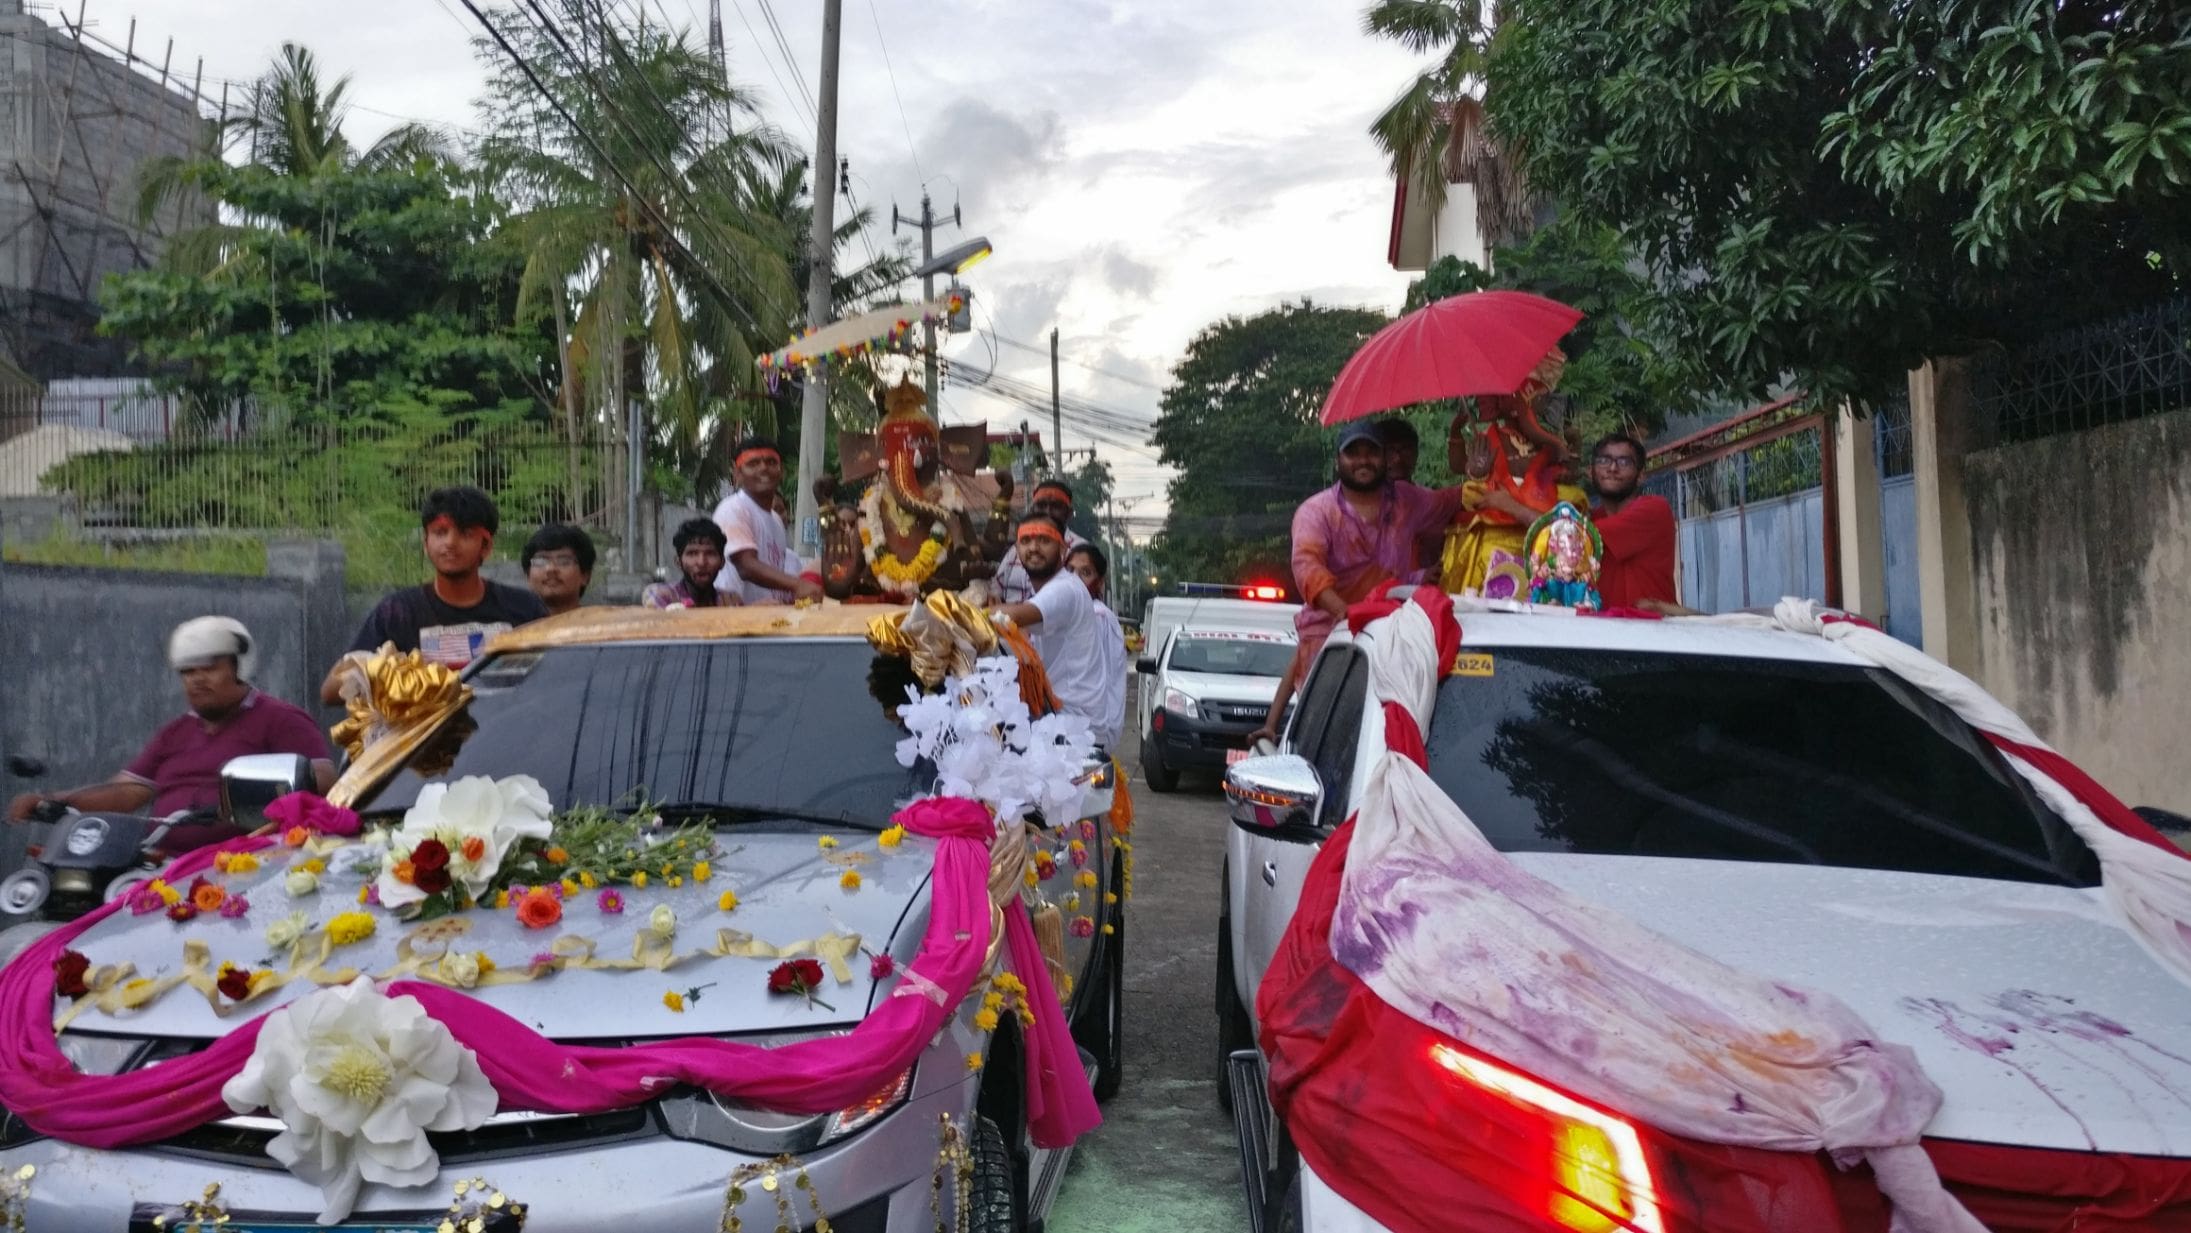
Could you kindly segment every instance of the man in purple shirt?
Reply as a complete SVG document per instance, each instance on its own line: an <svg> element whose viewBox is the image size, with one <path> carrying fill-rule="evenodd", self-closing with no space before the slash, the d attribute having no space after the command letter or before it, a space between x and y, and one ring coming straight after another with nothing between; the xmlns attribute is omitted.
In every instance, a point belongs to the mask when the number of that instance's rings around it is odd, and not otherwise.
<svg viewBox="0 0 2191 1233"><path fill-rule="evenodd" d="M27 793L10 802L9 820L27 820L42 801L51 800L84 812L144 813L157 817L219 806L221 767L232 758L249 754L292 753L311 759L319 791L326 791L335 777L327 743L315 720L299 707L255 690L248 682L257 659L249 632L241 623L225 617L200 617L179 625L169 640L170 665L179 673L189 712L163 725L125 768L108 781L54 794ZM172 830L163 846L172 854L243 833L238 827L188 826Z"/></svg>

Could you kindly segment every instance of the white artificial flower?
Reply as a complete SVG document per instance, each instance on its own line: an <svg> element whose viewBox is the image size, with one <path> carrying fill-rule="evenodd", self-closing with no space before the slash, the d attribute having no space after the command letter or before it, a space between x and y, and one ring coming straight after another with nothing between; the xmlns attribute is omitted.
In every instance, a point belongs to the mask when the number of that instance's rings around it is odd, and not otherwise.
<svg viewBox="0 0 2191 1233"><path fill-rule="evenodd" d="M541 784L528 774L492 779L482 776L469 776L451 784L434 783L423 786L391 843L392 851L406 854L427 838L439 839L450 853L448 870L452 880L476 900L483 898L506 853L522 838L550 838L552 806ZM414 885L395 878L392 864L378 879L380 904L397 910L422 901L427 895ZM476 858L466 855L467 841L478 839Z"/></svg>
<svg viewBox="0 0 2191 1233"><path fill-rule="evenodd" d="M452 953L444 955L439 964L442 976L455 986L468 989L476 986L482 974L481 966L476 956L470 953Z"/></svg>
<svg viewBox="0 0 2191 1233"><path fill-rule="evenodd" d="M284 1131L267 1144L267 1152L299 1178L322 1189L321 1224L335 1224L350 1216L362 1183L418 1188L436 1179L440 1162L425 1133L476 1129L497 1111L498 1097L472 1053L412 997L387 998L365 977L349 985L318 990L267 1016L245 1067L221 1089L223 1098L239 1114L265 1108L283 1123Z"/></svg>
<svg viewBox="0 0 2191 1233"><path fill-rule="evenodd" d="M264 931L264 937L269 946L278 949L293 945L309 929L309 921L305 912L297 911L269 924Z"/></svg>
<svg viewBox="0 0 2191 1233"><path fill-rule="evenodd" d="M650 914L646 927L648 931L666 940L674 936L677 928L677 916L669 904L663 903L656 906Z"/></svg>
<svg viewBox="0 0 2191 1233"><path fill-rule="evenodd" d="M318 876L309 870L300 867L289 870L285 876L283 884L288 895L294 898L309 895L317 891L319 884Z"/></svg>

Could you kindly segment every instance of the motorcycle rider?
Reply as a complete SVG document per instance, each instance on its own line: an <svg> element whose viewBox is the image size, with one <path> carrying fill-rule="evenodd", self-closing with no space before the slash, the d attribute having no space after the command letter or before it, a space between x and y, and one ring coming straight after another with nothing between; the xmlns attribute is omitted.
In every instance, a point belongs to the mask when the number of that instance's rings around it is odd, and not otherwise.
<svg viewBox="0 0 2191 1233"><path fill-rule="evenodd" d="M85 812L142 813L157 817L219 807L221 767L231 758L248 754L291 753L310 758L318 791L325 792L335 778L327 742L316 721L301 708L256 690L250 683L257 660L253 641L247 627L229 617L203 616L182 623L171 634L167 650L171 668L178 673L189 711L162 726L132 761L108 781L57 793L26 793L9 802L9 821L26 821L47 800ZM240 835L240 828L218 824L174 826L161 845L171 855Z"/></svg>

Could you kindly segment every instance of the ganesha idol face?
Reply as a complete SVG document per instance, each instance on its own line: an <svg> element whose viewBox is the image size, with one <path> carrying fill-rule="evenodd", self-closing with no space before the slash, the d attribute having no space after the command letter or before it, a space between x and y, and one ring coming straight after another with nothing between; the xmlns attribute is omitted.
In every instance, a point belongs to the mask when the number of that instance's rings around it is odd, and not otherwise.
<svg viewBox="0 0 2191 1233"><path fill-rule="evenodd" d="M934 485L940 471L941 455L939 439L933 427L919 422L886 422L882 427L880 436L890 478L905 491L925 491Z"/></svg>

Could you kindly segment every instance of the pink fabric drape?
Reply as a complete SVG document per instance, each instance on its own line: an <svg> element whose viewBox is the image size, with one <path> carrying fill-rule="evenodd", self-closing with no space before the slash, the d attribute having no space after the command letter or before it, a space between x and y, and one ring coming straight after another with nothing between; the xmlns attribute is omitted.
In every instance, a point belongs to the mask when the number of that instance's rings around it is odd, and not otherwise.
<svg viewBox="0 0 2191 1233"><path fill-rule="evenodd" d="M562 1045L463 993L423 982L396 982L386 992L414 997L476 1055L506 1109L584 1114L638 1104L679 1083L786 1112L824 1114L873 1094L918 1057L972 988L990 940L989 847L995 824L979 802L945 798L919 801L893 818L912 833L937 839L930 923L910 971L946 992L945 1002L893 992L848 1035L810 1040L772 1049L708 1038L681 1038L618 1049ZM147 1070L105 1077L80 1074L61 1053L52 1030L53 959L119 903L54 932L0 972L0 1102L37 1131L88 1147L111 1148L156 1141L230 1114L220 1089L247 1062L265 1016L249 1021L200 1052ZM1063 1146L1100 1121L1023 906L1015 902L1006 913L1007 945L1039 1011L1026 1043L1030 1135L1040 1147ZM245 839L181 857L165 875L179 881L210 865L216 850L253 850L270 841Z"/></svg>

